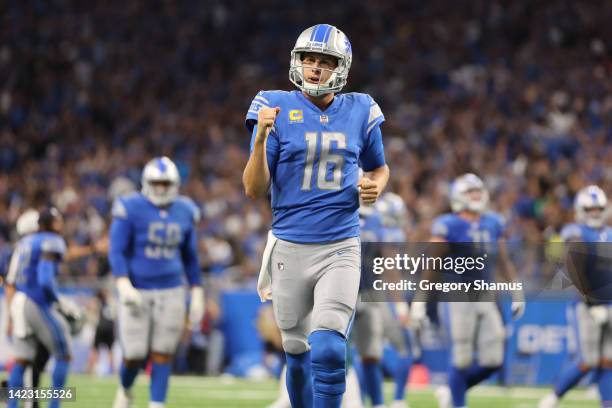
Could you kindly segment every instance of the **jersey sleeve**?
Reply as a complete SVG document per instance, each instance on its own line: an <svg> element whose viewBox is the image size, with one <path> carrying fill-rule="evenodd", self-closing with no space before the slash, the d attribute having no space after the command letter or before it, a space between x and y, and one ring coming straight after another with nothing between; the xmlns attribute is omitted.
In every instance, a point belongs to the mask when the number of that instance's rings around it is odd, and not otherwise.
<svg viewBox="0 0 612 408"><path fill-rule="evenodd" d="M369 95L365 95L365 104L367 104L367 118L364 145L360 157L361 167L366 171L370 171L385 165L384 148L382 140L382 134L380 126L384 121L384 116L379 106Z"/></svg>
<svg viewBox="0 0 612 408"><path fill-rule="evenodd" d="M269 98L269 94L265 91L260 91L253 99L247 112L245 120L245 124L249 132L253 132L253 127L257 124L258 114L259 110L263 107L269 108L272 106Z"/></svg>
<svg viewBox="0 0 612 408"><path fill-rule="evenodd" d="M366 133L370 133L375 127L379 127L385 120L385 118L379 105L368 95L369 112L366 129Z"/></svg>
<svg viewBox="0 0 612 408"><path fill-rule="evenodd" d="M450 229L447 221L442 217L437 217L433 222L431 228L431 233L432 237L442 238L448 241L449 239L449 235Z"/></svg>
<svg viewBox="0 0 612 408"><path fill-rule="evenodd" d="M580 241L582 237L582 235L581 230L579 226L575 224L569 224L564 227L561 232L561 239L565 242L576 241Z"/></svg>
<svg viewBox="0 0 612 408"><path fill-rule="evenodd" d="M187 280L191 286L200 285L202 284L199 259L197 247L197 231L194 223L185 236L184 242L181 247L181 255Z"/></svg>
<svg viewBox="0 0 612 408"><path fill-rule="evenodd" d="M128 211L126 206L122 199L118 197L113 204L112 211L113 220L111 224L109 235L109 246L108 259L113 275L117 277L127 276L129 271L127 258L126 254L131 242L132 234L131 224L129 220Z"/></svg>
<svg viewBox="0 0 612 408"><path fill-rule="evenodd" d="M384 148L382 140L382 133L379 127L377 127L367 135L365 146L360 155L360 161L362 169L367 172L383 166L386 164L384 153Z"/></svg>
<svg viewBox="0 0 612 408"><path fill-rule="evenodd" d="M66 251L66 244L63 238L59 236L51 236L44 239L41 244L41 251L44 253L50 253L58 255L61 259L63 257Z"/></svg>
<svg viewBox="0 0 612 408"><path fill-rule="evenodd" d="M8 268L8 271L5 279L6 283L12 285L16 284L17 278L20 270L23 270L22 265L24 258L24 252L27 252L24 249L24 244L19 243L16 247L11 256Z"/></svg>

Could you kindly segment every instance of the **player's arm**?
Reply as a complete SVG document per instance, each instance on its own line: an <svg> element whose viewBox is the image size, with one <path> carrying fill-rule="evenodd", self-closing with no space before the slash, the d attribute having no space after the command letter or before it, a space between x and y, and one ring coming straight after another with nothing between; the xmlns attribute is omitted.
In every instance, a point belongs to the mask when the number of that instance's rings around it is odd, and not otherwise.
<svg viewBox="0 0 612 408"><path fill-rule="evenodd" d="M140 294L136 288L134 288L129 278L129 268L127 255L132 239L132 228L128 216L127 210L121 201L117 200L113 205L112 213L113 217L109 234L109 243L108 258L112 273L115 279L120 301L125 304L135 306L139 306L142 301Z"/></svg>
<svg viewBox="0 0 612 408"><path fill-rule="evenodd" d="M110 233L108 258L112 273L115 278L127 278L129 270L128 264L127 253L130 245L132 232L129 220L126 218L115 217L111 224Z"/></svg>
<svg viewBox="0 0 612 408"><path fill-rule="evenodd" d="M505 238L500 238L498 241L498 250L499 262L502 276L506 282L516 282L518 274L514 265L510 258L507 247Z"/></svg>
<svg viewBox="0 0 612 408"><path fill-rule="evenodd" d="M199 326L204 314L205 308L204 291L203 291L199 260L197 248L197 232L195 228L195 222L199 216L196 215L192 226L186 236L181 249L181 254L188 282L190 286L190 300L188 320L189 324L192 328Z"/></svg>
<svg viewBox="0 0 612 408"><path fill-rule="evenodd" d="M58 262L60 258L58 254L53 252L45 251L41 254L37 269L37 283L43 290L47 296L47 298L55 302L59 299L58 291L55 276Z"/></svg>
<svg viewBox="0 0 612 408"><path fill-rule="evenodd" d="M428 257L441 257L448 253L448 245L444 244L448 242L448 227L445 223L435 220L432 226L432 234L429 241L431 243L426 250ZM426 319L426 305L428 301L432 301L430 294L424 291L418 291L415 295L410 308L410 317L411 323L415 328L419 328ZM419 274L420 280L434 282L438 280L439 271L428 269L423 269Z"/></svg>
<svg viewBox="0 0 612 408"><path fill-rule="evenodd" d="M386 164L369 172L361 179L359 184L360 190L360 197L365 204L370 204L375 202L387 185L390 173L389 167Z"/></svg>
<svg viewBox="0 0 612 408"><path fill-rule="evenodd" d="M16 283L17 277L20 272L21 268L20 262L21 254L20 246L17 246L11 257L7 274L6 276L4 288L5 288L7 306L7 310L9 310L14 295L16 291ZM10 313L8 316L10 317Z"/></svg>
<svg viewBox="0 0 612 408"><path fill-rule="evenodd" d="M511 260L507 248L506 239L502 237L498 241L498 258L502 276L506 282L516 282L518 276L514 264ZM511 290L512 302L511 309L513 318L517 319L523 315L526 307L525 298L524 294L522 290Z"/></svg>
<svg viewBox="0 0 612 408"><path fill-rule="evenodd" d="M386 186L389 178L390 171L385 161L384 150L380 126L377 125L372 127L367 136L364 148L360 156L361 165L365 173L364 177L359 181L360 194L360 198L364 203L369 204L374 203Z"/></svg>
<svg viewBox="0 0 612 408"><path fill-rule="evenodd" d="M258 115L257 126L254 127L253 132L254 142L253 140L251 153L243 174L243 184L246 195L250 198L257 199L263 196L267 193L270 183L270 173L267 160L266 143L268 137L274 125L277 116L280 111L280 107L270 108L263 107L259 110Z"/></svg>

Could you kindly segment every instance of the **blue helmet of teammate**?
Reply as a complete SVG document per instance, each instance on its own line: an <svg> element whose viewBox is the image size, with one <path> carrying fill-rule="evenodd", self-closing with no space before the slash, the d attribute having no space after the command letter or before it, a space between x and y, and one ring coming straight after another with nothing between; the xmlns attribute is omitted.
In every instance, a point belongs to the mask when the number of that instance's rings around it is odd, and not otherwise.
<svg viewBox="0 0 612 408"><path fill-rule="evenodd" d="M576 196L574 204L576 221L593 228L601 228L606 221L607 213L607 198L605 193L602 189L595 185L589 185L578 192Z"/></svg>
<svg viewBox="0 0 612 408"><path fill-rule="evenodd" d="M164 206L173 202L178 195L180 182L180 176L176 165L166 156L155 158L148 162L144 167L141 180L142 186L142 194L148 198L155 206Z"/></svg>
<svg viewBox="0 0 612 408"><path fill-rule="evenodd" d="M489 200L489 196L483 181L477 176L471 173L467 173L457 178L453 183L450 190L450 203L453 212L468 211L476 213L482 213L486 210ZM477 193L479 190L480 194Z"/></svg>
<svg viewBox="0 0 612 408"><path fill-rule="evenodd" d="M301 90L312 96L317 96L330 93L337 93L346 85L352 60L352 50L350 42L345 34L337 28L331 25L325 24L318 24L307 29L300 34L292 51L291 56L289 76L290 81ZM304 79L304 67L302 61L305 53L308 52L318 53L332 56L338 60L338 64L327 81L324 83L310 83Z"/></svg>
<svg viewBox="0 0 612 408"><path fill-rule="evenodd" d="M376 202L375 207L381 216L383 225L386 227L391 227L395 228L404 226L406 217L406 207L401 197L393 192L385 192Z"/></svg>

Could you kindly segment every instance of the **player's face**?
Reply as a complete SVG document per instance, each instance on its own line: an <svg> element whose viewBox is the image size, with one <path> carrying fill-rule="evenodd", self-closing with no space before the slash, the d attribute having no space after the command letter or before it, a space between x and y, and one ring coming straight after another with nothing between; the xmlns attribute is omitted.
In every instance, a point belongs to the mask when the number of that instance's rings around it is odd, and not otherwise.
<svg viewBox="0 0 612 408"><path fill-rule="evenodd" d="M588 217L593 218L600 218L603 214L604 208L600 207L588 207L590 208L585 208L585 212Z"/></svg>
<svg viewBox="0 0 612 408"><path fill-rule="evenodd" d="M316 53L307 53L303 56L302 62L304 69L304 77L306 81L316 84L320 83L324 83L329 79L332 74L332 71L336 68L338 63L336 58L328 55Z"/></svg>
<svg viewBox="0 0 612 408"><path fill-rule="evenodd" d="M474 202L475 203L480 202L483 198L483 191L479 189L472 189L467 191L467 196L470 202Z"/></svg>
<svg viewBox="0 0 612 408"><path fill-rule="evenodd" d="M153 181L152 180L151 185L157 195L162 196L166 195L172 184L170 181Z"/></svg>

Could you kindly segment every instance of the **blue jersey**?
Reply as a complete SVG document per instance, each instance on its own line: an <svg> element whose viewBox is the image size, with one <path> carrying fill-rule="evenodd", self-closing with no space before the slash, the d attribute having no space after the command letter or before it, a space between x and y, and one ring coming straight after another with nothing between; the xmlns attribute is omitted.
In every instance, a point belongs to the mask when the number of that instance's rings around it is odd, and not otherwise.
<svg viewBox="0 0 612 408"><path fill-rule="evenodd" d="M491 244L495 243L505 235L505 223L502 216L495 213L489 212L481 215L477 221L471 222L454 213L445 214L436 218L432 224L431 231L431 235L437 237L442 238L448 242L455 243L474 243Z"/></svg>
<svg viewBox="0 0 612 408"><path fill-rule="evenodd" d="M153 204L141 193L134 193L117 199L112 208L113 220L110 231L110 239L109 260L114 277L128 276L136 288L149 289L172 288L183 284L185 274L190 285L201 284L195 224L199 218L199 211L195 204L188 198L180 196L171 204L165 207L158 207Z"/></svg>
<svg viewBox="0 0 612 408"><path fill-rule="evenodd" d="M381 233L383 228L382 223L382 219L380 215L377 211L373 210L372 212L364 216L360 216L360 236L362 242L380 242Z"/></svg>
<svg viewBox="0 0 612 408"><path fill-rule="evenodd" d="M271 201L273 216L272 230L275 236L285 240L301 243L329 242L359 236L358 197L359 166L365 171L370 171L385 165L380 127L384 117L379 107L369 95L356 93L340 94L335 96L330 106L324 112L308 100L300 91L261 91L254 99L246 115L246 126L252 132L251 149L254 142L258 111L263 107L281 107L266 144L266 154L271 177Z"/></svg>
<svg viewBox="0 0 612 408"><path fill-rule="evenodd" d="M577 254L584 262L579 262L584 266L584 270L577 271L580 275L578 278L581 286L580 289L588 294L604 303L612 303L612 262L610 262L612 251L610 244L612 241L612 228L608 226L598 229L593 228L583 224L573 223L565 226L561 232L561 236L564 242L576 241L586 243L586 248L581 248L571 254ZM586 255L585 259L580 255Z"/></svg>
<svg viewBox="0 0 612 408"><path fill-rule="evenodd" d="M57 293L55 279L59 269L59 262L63 257L66 250L65 240L60 235L50 232L37 232L29 235L21 239L17 244L10 263L7 281L14 284L18 291L24 292L29 298L42 307L47 307L57 300ZM43 259L42 254L53 254L53 260Z"/></svg>
<svg viewBox="0 0 612 408"><path fill-rule="evenodd" d="M454 213L445 214L436 218L432 224L431 231L431 235L435 237L442 238L451 244L450 246L451 256L459 257L464 256L484 256L486 253L487 261L485 265L493 265L495 262L499 240L503 238L505 234L505 223L503 217L497 213L489 212L481 215L476 221L472 222L465 219ZM470 277L491 280L492 269L486 266L485 269L479 272L473 271Z"/></svg>
<svg viewBox="0 0 612 408"><path fill-rule="evenodd" d="M382 216L378 212L374 212L360 219L361 233L361 242L376 242L399 243L407 241L403 228L397 227L388 227L383 224Z"/></svg>

